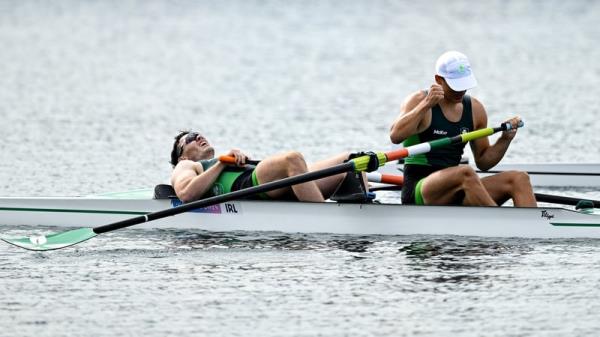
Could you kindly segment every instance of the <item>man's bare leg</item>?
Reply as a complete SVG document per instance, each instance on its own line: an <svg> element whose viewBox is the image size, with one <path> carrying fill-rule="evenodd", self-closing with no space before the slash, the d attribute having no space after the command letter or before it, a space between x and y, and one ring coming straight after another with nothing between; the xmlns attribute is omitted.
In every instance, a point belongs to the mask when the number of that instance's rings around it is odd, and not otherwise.
<svg viewBox="0 0 600 337"><path fill-rule="evenodd" d="M346 176L347 172L319 179L315 181L319 188L325 199L329 198L335 191L336 189ZM323 169L337 165L342 163L348 159L349 153L342 153L335 156L309 165L309 171L315 171Z"/></svg>
<svg viewBox="0 0 600 337"><path fill-rule="evenodd" d="M269 157L261 161L256 168L256 175L259 182L264 184L265 183L278 180L308 172L308 167L301 153L293 151ZM293 185L291 188L289 187L266 192L268 196L275 199L283 197L292 193L301 201L324 202L323 194L320 192L319 187L315 181L311 181L301 184Z"/></svg>
<svg viewBox="0 0 600 337"><path fill-rule="evenodd" d="M515 207L537 207L537 203L532 188L528 174L526 172L516 171L506 171L495 175L481 178L483 184L491 197L500 205L512 198Z"/></svg>
<svg viewBox="0 0 600 337"><path fill-rule="evenodd" d="M422 184L422 193L425 204L430 205L448 205L455 201L456 195L462 191L465 196L463 201L463 205L478 206L498 206L493 198L489 195L477 174L470 166L466 165L458 165L460 166L447 168L433 173L426 177Z"/></svg>

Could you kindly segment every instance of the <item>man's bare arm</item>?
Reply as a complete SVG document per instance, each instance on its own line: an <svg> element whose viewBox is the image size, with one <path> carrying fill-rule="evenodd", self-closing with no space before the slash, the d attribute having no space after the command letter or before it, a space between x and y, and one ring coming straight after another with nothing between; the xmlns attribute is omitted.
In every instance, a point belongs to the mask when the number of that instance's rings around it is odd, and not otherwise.
<svg viewBox="0 0 600 337"><path fill-rule="evenodd" d="M421 91L414 93L405 99L401 107L399 116L394 121L390 129L390 139L395 145L400 143L410 136L423 131L425 125L424 120L428 111L442 100L444 96L442 87L437 84L433 84L427 94Z"/></svg>
<svg viewBox="0 0 600 337"><path fill-rule="evenodd" d="M516 133L516 127L515 130L504 132L494 145L490 145L488 137L484 137L471 142L471 147L474 157L476 165L481 171L486 171L497 165L504 156L510 144ZM474 122L474 128L479 129L487 127L487 114L482 104L474 98L472 98L472 102ZM515 126L520 119L521 118L516 117L509 120Z"/></svg>
<svg viewBox="0 0 600 337"><path fill-rule="evenodd" d="M225 166L223 163L218 162L207 170L204 171L201 164L188 160L183 160L174 168L171 178L171 182L178 198L184 202L187 202L200 199L211 187Z"/></svg>

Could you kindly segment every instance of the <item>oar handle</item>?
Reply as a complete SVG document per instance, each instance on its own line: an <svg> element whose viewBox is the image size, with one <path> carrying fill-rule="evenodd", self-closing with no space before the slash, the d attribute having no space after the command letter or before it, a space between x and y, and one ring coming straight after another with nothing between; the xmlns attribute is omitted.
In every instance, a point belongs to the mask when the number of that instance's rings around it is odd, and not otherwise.
<svg viewBox="0 0 600 337"><path fill-rule="evenodd" d="M508 131L514 128L510 122L505 122L507 123L503 123L503 127L504 131ZM519 121L517 124L517 128L520 128L524 126L524 121L520 120Z"/></svg>
<svg viewBox="0 0 600 337"><path fill-rule="evenodd" d="M223 155L218 157L219 161L223 163L232 165L236 165L236 162L235 157L231 156ZM246 159L245 164L253 165L257 165L260 161L256 160L254 160Z"/></svg>

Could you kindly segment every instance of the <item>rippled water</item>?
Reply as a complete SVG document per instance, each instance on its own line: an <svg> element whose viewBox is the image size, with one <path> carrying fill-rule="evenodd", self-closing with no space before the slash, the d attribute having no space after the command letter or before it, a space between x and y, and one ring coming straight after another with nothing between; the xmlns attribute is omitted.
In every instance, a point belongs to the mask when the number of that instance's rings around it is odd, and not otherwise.
<svg viewBox="0 0 600 337"><path fill-rule="evenodd" d="M485 103L491 125L517 113L527 121L503 161L507 162L600 162L597 88L600 84L600 25L600 3L593 1L412 1L129 1L0 1L0 195L82 195L152 186L168 179L171 139L179 129L192 128L204 131L220 153L237 146L257 158L288 149L301 150L310 161L346 150L385 150L390 147L387 131L405 95L431 84L434 60L445 50L458 49L469 55L480 85L471 93ZM71 249L44 254L26 252L0 245L0 336L110 335L329 336L459 335L464 336L595 336L598 330L599 245L595 240L531 240L446 237L379 237L126 230L110 233ZM598 190L557 191L599 198ZM26 234L34 229L3 227L3 233Z"/></svg>
<svg viewBox="0 0 600 337"><path fill-rule="evenodd" d="M199 231L159 231L125 230L84 244L76 248L49 254L25 253L13 249L0 251L0 275L12 278L2 286L2 319L6 335L85 335L92 330L94 335L168 335L185 334L246 336L383 335L395 336L422 335L509 336L538 335L595 335L599 327L596 314L600 308L599 293L595 289L600 279L600 247L598 241L576 240L555 242L538 240L431 237L300 235L276 233L211 233ZM15 260L20 261L20 267L15 271Z"/></svg>

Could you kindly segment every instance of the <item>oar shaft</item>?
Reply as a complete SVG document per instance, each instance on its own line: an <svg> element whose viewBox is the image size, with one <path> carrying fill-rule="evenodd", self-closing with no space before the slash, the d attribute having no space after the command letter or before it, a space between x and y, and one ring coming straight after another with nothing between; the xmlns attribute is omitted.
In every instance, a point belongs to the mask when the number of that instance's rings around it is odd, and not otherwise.
<svg viewBox="0 0 600 337"><path fill-rule="evenodd" d="M594 208L600 208L600 200L592 200L584 198L578 198L562 196L545 194L539 193L535 193L536 200L539 202L543 202L568 205L576 206L582 201L588 201L592 203Z"/></svg>
<svg viewBox="0 0 600 337"><path fill-rule="evenodd" d="M500 126L492 129L491 127L477 130L452 137L448 137L414 145L385 153L386 159L387 162L404 158L413 155L423 154L432 150L455 144L464 143L480 138L492 135L497 132L511 130L513 126L509 123L504 123ZM517 127L521 127L525 125L521 120Z"/></svg>
<svg viewBox="0 0 600 337"><path fill-rule="evenodd" d="M370 172L368 173L367 174L367 178L369 182L382 183L387 184L400 185L400 186L403 184L404 180L402 175L383 174L378 172Z"/></svg>
<svg viewBox="0 0 600 337"><path fill-rule="evenodd" d="M379 166L383 165L387 162L404 158L413 155L423 154L432 150L448 146L454 144L464 143L493 134L500 131L507 131L513 128L511 123L502 123L499 127L493 128L486 128L462 134L452 137L448 137L435 140L384 153L382 152L375 153L379 162ZM362 172L367 171L368 165L371 160L369 156L363 156L352 159L355 163L354 172ZM229 164L236 164L234 156L220 156L219 161ZM256 165L261 161L255 160L246 160L246 164ZM517 128L524 126L523 121L519 121Z"/></svg>
<svg viewBox="0 0 600 337"><path fill-rule="evenodd" d="M281 188L299 184L354 170L354 161L349 161L344 163L318 171L311 172L271 182L221 195L208 198L184 204L180 206L160 211L155 212L106 225L94 228L93 231L97 234L103 233L131 226L158 219L183 213L192 210L217 204L247 197L253 195L267 192Z"/></svg>

